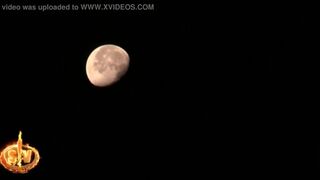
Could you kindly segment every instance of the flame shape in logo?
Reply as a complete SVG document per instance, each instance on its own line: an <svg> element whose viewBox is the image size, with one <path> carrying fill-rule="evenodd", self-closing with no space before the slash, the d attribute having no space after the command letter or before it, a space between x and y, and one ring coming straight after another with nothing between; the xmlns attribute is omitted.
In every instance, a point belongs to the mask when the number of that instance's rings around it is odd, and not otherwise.
<svg viewBox="0 0 320 180"><path fill-rule="evenodd" d="M14 173L21 173L23 174L34 168L38 163L40 159L40 156L38 150L33 147L29 146L28 144L24 145L23 144L22 137L22 133L20 130L17 143L12 145L7 146L1 153L0 156L0 163L8 170Z"/></svg>

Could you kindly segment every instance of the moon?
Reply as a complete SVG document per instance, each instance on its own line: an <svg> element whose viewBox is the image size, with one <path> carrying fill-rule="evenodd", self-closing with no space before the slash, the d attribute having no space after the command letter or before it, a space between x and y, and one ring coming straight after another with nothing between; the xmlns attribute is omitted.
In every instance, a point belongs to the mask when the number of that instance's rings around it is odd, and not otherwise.
<svg viewBox="0 0 320 180"><path fill-rule="evenodd" d="M120 80L127 71L129 66L129 56L127 52L122 48L116 45L110 44L106 44L108 45L103 45L98 47L92 51L87 60L86 67L86 73L89 80L94 86L103 87L108 86Z"/></svg>

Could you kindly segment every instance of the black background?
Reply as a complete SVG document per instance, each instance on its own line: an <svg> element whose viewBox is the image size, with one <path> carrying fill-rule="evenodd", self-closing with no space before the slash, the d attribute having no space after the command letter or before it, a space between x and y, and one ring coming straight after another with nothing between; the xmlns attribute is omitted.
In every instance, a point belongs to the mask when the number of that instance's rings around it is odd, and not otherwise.
<svg viewBox="0 0 320 180"><path fill-rule="evenodd" d="M155 3L155 11L147 12L44 12L13 12L1 11L1 105L0 145L2 149L9 143L16 140L19 130L22 130L24 141L37 148L41 156L40 164L26 175L14 175L0 167L0 178L26 177L57 178L66 176L75 177L89 176L113 179L159 179L191 174L212 155L215 160L233 156L230 161L219 164L219 168L234 166L246 155L260 156L266 149L273 151L268 144L280 142L270 140L280 133L282 125L273 118L281 109L277 99L283 91L276 87L283 85L276 75L281 74L280 60L298 56L300 54L288 54L288 48L292 47L290 35L296 33L288 31L289 27L303 28L303 15L284 15L276 8L271 9L251 8L243 4L240 9L236 3L232 6L216 4L216 6ZM85 64L90 52L98 46L109 43L119 45L127 51L130 57L130 67L126 75L118 82L110 87L98 88L90 84L85 73ZM267 134L271 128L274 135ZM265 161L271 154L261 158ZM214 150L210 150L211 145L215 146Z"/></svg>

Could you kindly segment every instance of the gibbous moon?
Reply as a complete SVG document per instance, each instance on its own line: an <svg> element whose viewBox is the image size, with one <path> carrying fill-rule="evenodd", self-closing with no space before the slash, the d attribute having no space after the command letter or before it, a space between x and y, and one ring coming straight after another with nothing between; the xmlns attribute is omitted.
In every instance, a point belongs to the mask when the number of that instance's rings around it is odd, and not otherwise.
<svg viewBox="0 0 320 180"><path fill-rule="evenodd" d="M89 80L92 84L96 86L101 87L107 86L112 84L119 80L127 71L129 66L129 56L125 50L120 47L115 45L110 44L108 45L103 45L96 48L89 56L87 60L86 67L86 73Z"/></svg>

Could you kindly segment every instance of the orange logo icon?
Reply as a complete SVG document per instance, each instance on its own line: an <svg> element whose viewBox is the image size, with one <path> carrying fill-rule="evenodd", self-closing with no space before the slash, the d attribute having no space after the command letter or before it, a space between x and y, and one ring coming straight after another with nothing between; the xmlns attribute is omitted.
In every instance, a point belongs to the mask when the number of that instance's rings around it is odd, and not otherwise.
<svg viewBox="0 0 320 180"><path fill-rule="evenodd" d="M23 146L22 138L22 134L20 130L17 143L12 145L7 146L1 153L0 156L0 161L3 166L8 170L15 173L26 173L37 165L40 159L40 156L38 150L32 147L27 144Z"/></svg>

